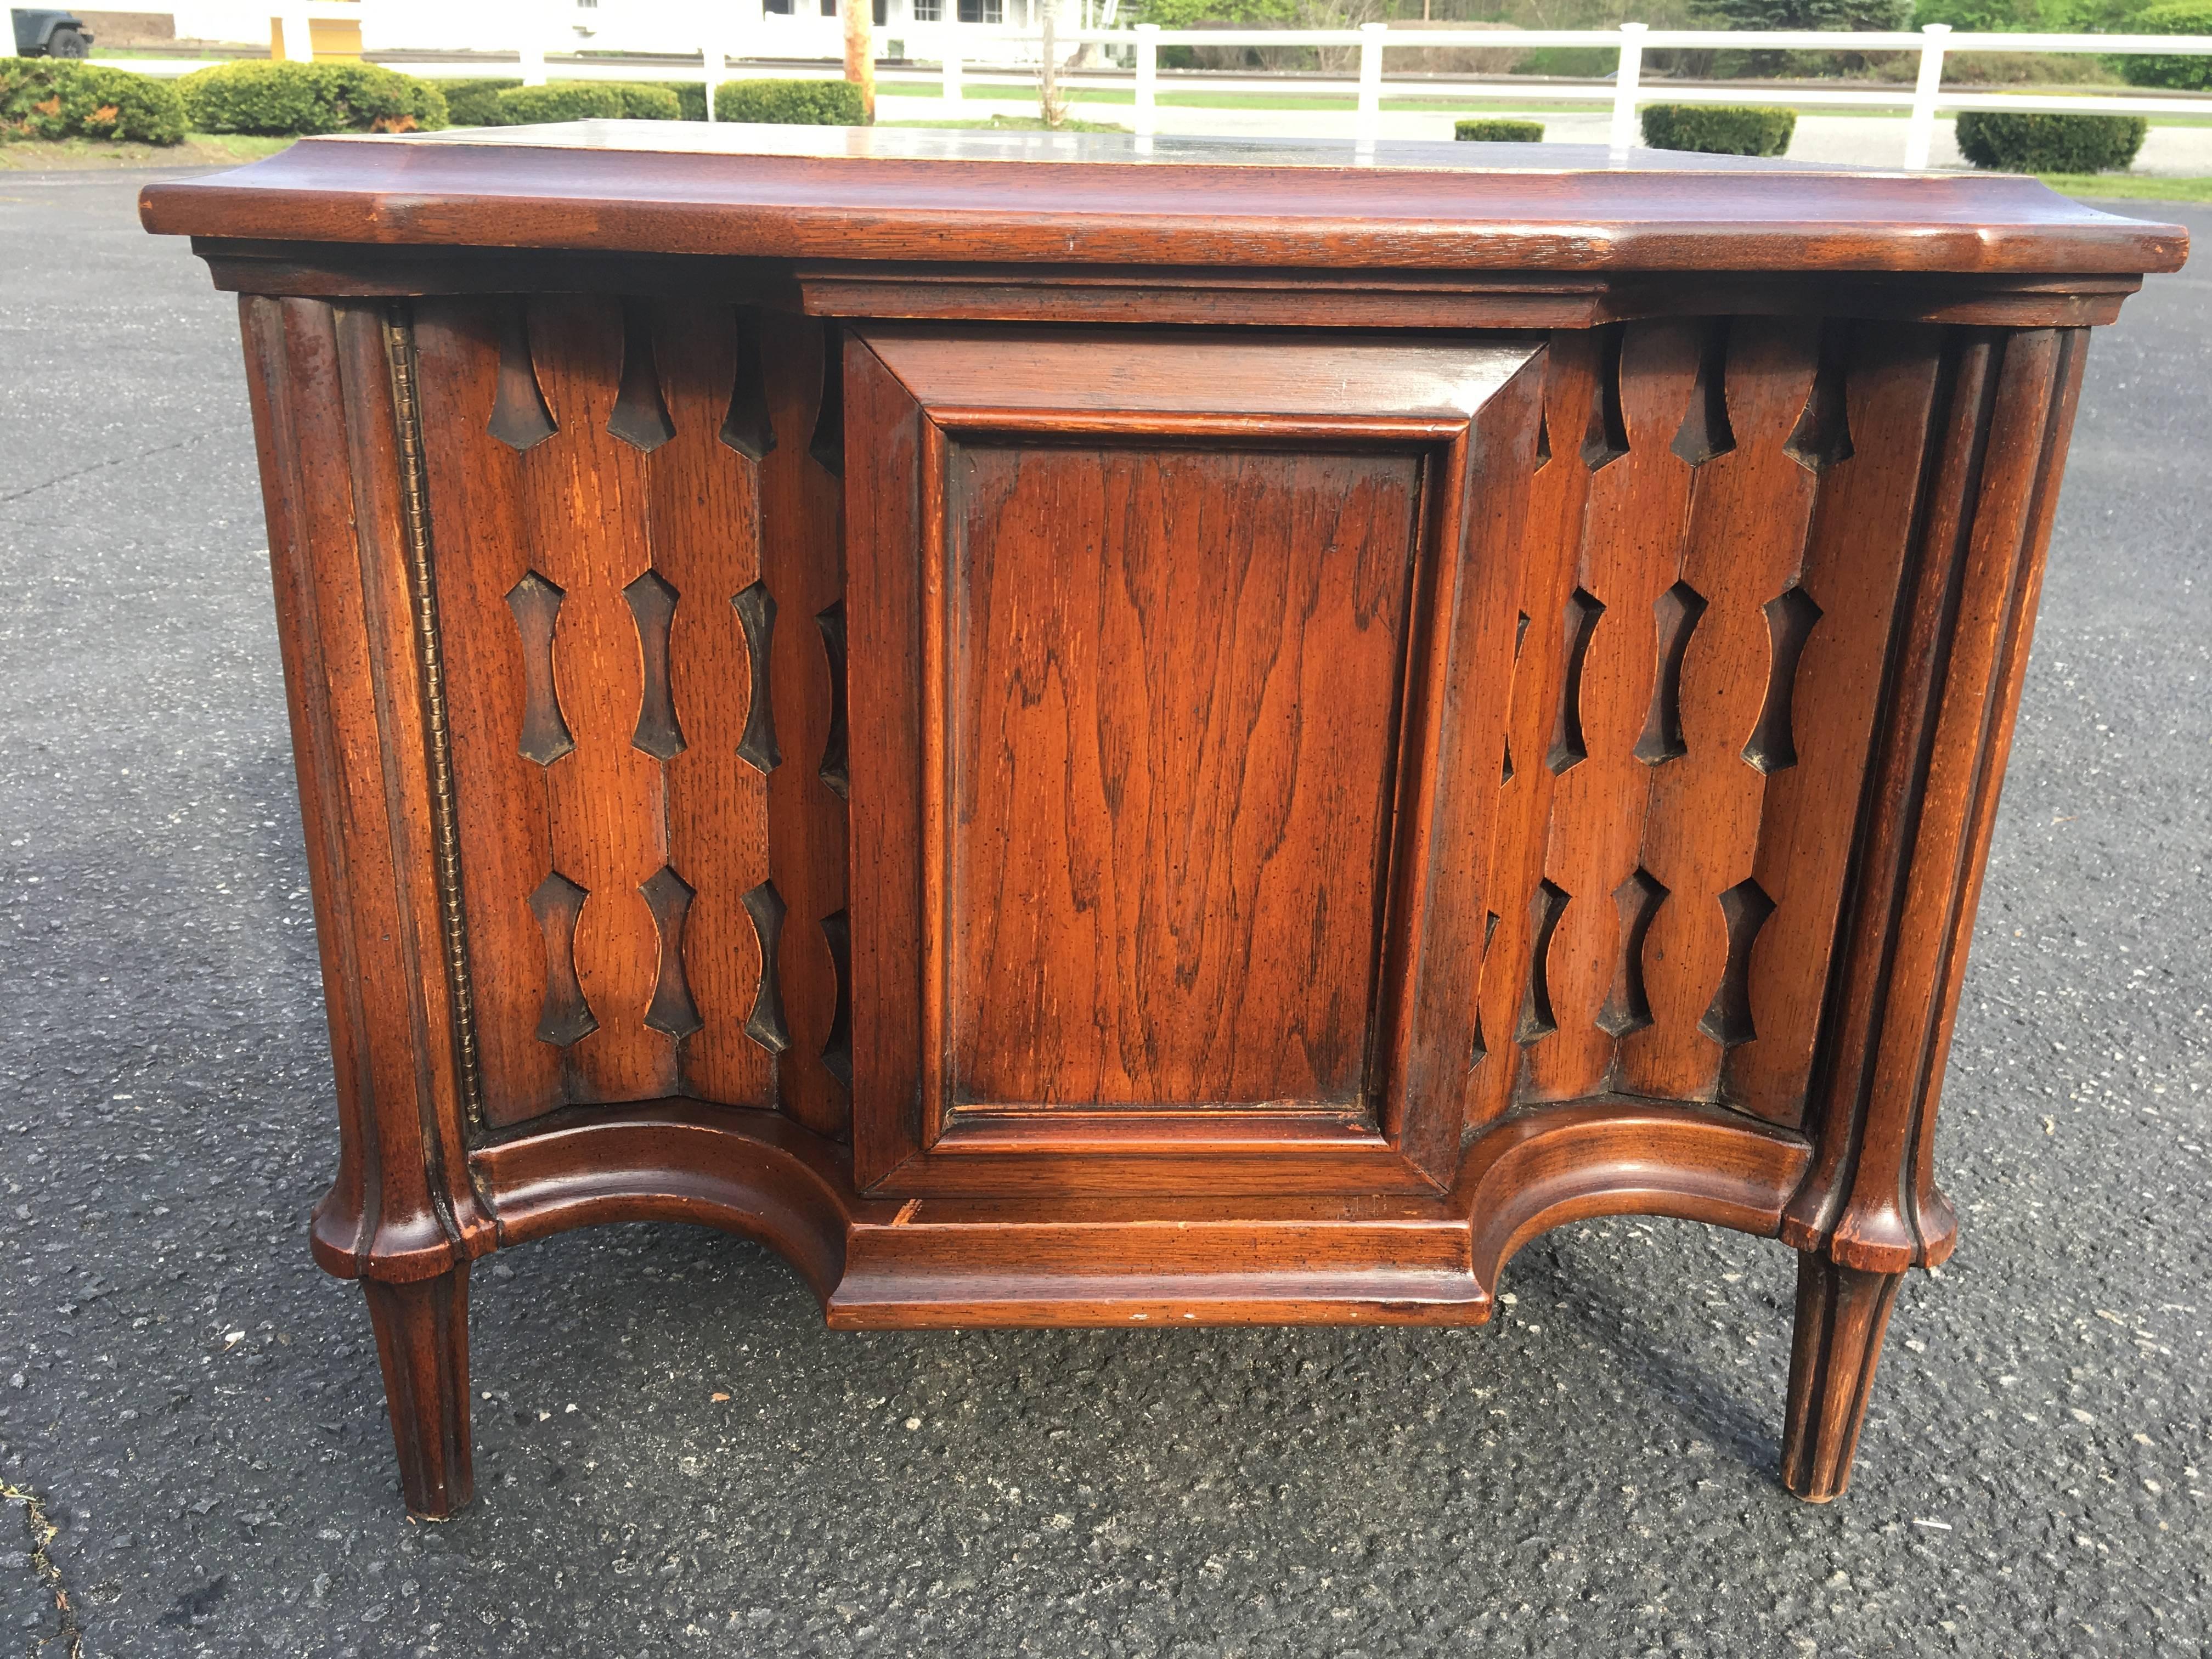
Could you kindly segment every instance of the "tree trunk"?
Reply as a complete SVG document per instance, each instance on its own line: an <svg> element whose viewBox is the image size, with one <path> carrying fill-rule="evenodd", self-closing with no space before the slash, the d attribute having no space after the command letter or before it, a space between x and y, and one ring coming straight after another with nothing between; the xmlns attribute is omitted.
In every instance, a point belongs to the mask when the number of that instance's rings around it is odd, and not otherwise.
<svg viewBox="0 0 2212 1659"><path fill-rule="evenodd" d="M842 0L845 78L860 88L864 121L873 124L876 102L872 33L872 0Z"/></svg>
<svg viewBox="0 0 2212 1659"><path fill-rule="evenodd" d="M1040 7L1042 30L1039 94L1042 118L1047 129L1058 129L1066 118L1066 104L1059 89L1055 27L1056 0L1042 0Z"/></svg>

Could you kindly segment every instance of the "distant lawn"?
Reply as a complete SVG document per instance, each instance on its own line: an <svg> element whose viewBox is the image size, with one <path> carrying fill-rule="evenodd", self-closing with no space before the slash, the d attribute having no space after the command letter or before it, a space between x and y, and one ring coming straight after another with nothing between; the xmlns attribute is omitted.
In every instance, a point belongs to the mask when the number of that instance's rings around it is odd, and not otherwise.
<svg viewBox="0 0 2212 1659"><path fill-rule="evenodd" d="M56 141L23 140L0 144L0 173L238 165L287 149L294 141L291 137L190 133L179 145L166 146L76 137Z"/></svg>
<svg viewBox="0 0 2212 1659"><path fill-rule="evenodd" d="M2110 173L2105 174L2040 174L2045 183L2069 196L2088 198L2179 201L2197 203L2212 202L2212 177L2183 177L2169 178Z"/></svg>
<svg viewBox="0 0 2212 1659"><path fill-rule="evenodd" d="M1547 96L1540 88L1516 88L1513 99L1474 100L1442 94L1425 96L1386 94L1380 104L1384 112L1443 112L1468 116L1540 115L1577 112L1609 113L1611 104L1584 98ZM1255 93L1175 91L1162 89L1155 100L1160 106L1286 111L1354 111L1356 96L1294 96ZM1801 115L1902 120L1910 113L1906 109L1794 104L1787 91L1767 91L1749 82L1745 85L1745 101L1796 108ZM1065 89L1070 102L1132 106L1135 100L1133 88L1076 85ZM1022 101L1034 94L1027 85L990 85L971 81L964 84L964 98L978 101ZM877 90L880 96L936 99L942 95L942 82L934 80L879 82ZM2152 126L2212 126L2212 116L2149 114ZM1666 102L1664 81L1645 83L1646 102ZM2075 88L2019 88L2039 95L2065 94ZM2099 88L2081 95L2109 95L2111 88Z"/></svg>
<svg viewBox="0 0 2212 1659"><path fill-rule="evenodd" d="M1048 131L1042 117L1015 117L1004 115L979 119L878 121L877 126L946 130L1026 131ZM1128 128L1112 124L1067 119L1052 131L1128 132Z"/></svg>

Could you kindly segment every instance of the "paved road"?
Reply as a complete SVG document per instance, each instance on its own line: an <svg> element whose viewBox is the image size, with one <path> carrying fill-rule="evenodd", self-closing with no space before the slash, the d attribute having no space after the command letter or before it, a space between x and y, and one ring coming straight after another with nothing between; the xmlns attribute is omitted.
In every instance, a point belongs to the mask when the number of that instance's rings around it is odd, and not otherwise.
<svg viewBox="0 0 2212 1659"><path fill-rule="evenodd" d="M2096 348L1938 1141L1966 1230L1954 1265L1904 1295L1849 1498L1804 1507L1773 1482L1790 1267L1776 1245L1663 1222L1589 1224L1532 1244L1509 1276L1517 1303L1484 1332L1205 1331L830 1336L791 1272L744 1242L644 1225L535 1244L477 1278L478 1505L441 1528L403 1518L359 1297L309 1266L303 1221L331 1167L326 1060L233 314L181 246L137 234L128 176L0 179L0 1407L9 1556L0 1558L0 1652L67 1652L58 1583L90 1655L2201 1655L2212 1638L2208 1109L2212 1109L2212 580L2204 400L2212 282L2160 283ZM23 1493L58 1530L33 1561Z"/></svg>

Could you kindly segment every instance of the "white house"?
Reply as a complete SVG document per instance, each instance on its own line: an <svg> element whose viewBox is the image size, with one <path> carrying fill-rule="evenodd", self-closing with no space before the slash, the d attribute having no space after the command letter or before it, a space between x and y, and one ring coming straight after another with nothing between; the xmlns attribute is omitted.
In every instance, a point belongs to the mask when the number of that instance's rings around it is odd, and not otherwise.
<svg viewBox="0 0 2212 1659"><path fill-rule="evenodd" d="M716 35L732 58L839 59L842 51L842 0L502 0L458 6L448 0L358 0L363 48L369 51L510 51L533 36L545 52L692 52ZM1057 4L1057 24L1072 29L1112 17L1113 0L872 0L875 46L879 56L904 55L934 62L946 40L958 40L962 58L969 61L1018 61L1025 54L1014 43L998 44L992 37L1036 29L1045 4ZM179 38L260 43L269 40L271 8L264 0L202 0L174 9Z"/></svg>

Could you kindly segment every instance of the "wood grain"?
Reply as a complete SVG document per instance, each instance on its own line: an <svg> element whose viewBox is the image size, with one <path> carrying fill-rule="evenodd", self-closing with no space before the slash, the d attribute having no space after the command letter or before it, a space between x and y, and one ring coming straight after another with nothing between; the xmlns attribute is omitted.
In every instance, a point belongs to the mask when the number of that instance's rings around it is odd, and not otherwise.
<svg viewBox="0 0 2212 1659"><path fill-rule="evenodd" d="M1500 392L1531 350L1067 335L1011 343L969 331L869 331L866 401L849 385L850 440L914 459L870 490L902 511L856 526L852 607L908 617L850 614L854 802L865 842L915 866L897 884L923 906L915 932L893 934L855 904L855 1007L881 1007L895 980L916 986L918 1071L874 1073L865 1041L854 1061L865 1170L927 1188L1235 1179L1251 1144L1277 1139L1287 1182L1447 1182L1461 1089L1475 1041L1468 992L1486 927L1461 884L1432 885L1439 869L1485 890L1491 835L1487 789L1464 781L1498 763L1500 733L1484 711L1503 695L1521 554L1473 526L1519 517L1540 407ZM1099 1109L1123 1110L1123 1169L1089 1158ZM906 748L883 755L873 698L905 701ZM890 820L871 775L914 763L921 774ZM1222 1124L1211 1177L1199 1121L1224 1107L1277 1120ZM870 661L878 641L905 637L902 669ZM887 375L906 392L884 402L873 388ZM1364 402L1398 375L1396 401ZM1053 1113L1073 1113L1055 1152ZM1013 1114L989 1133L971 1116Z"/></svg>
<svg viewBox="0 0 2212 1659"><path fill-rule="evenodd" d="M523 752L530 666L506 596L530 574L534 550L519 535L521 477L513 451L488 434L498 389L501 303L441 300L417 302L412 316L441 622L452 666L447 689L457 813L463 848L462 897L471 948L477 1035L483 1080L483 1114L493 1127L520 1122L566 1103L560 1051L536 1038L545 988L539 932L528 897L554 867L542 768Z"/></svg>
<svg viewBox="0 0 2212 1659"><path fill-rule="evenodd" d="M899 152L918 136L826 130L818 134L703 134L744 156L680 153L690 134L660 135L668 149L599 149L564 134L525 146L472 135L397 142L314 137L243 170L149 185L141 194L141 220L155 232L303 242L477 246L870 261L924 260L1696 273L1774 270L2134 274L2179 267L2186 233L2100 215L2025 179L1739 167L1705 158L1643 152L1635 167L1609 167L1602 150L1562 155L1553 170L1479 171L1451 144L1382 147L1367 165L1347 167L1341 147L1313 155L1320 166L1140 159L1126 140L1085 144L1093 160L1008 160L995 135L926 136L931 149L968 143L969 154L929 160Z"/></svg>
<svg viewBox="0 0 2212 1659"><path fill-rule="evenodd" d="M952 457L951 861L952 1092L957 1103L1364 1106L1380 956L1380 900L1421 468L1413 456L1064 448L1033 451L963 444Z"/></svg>
<svg viewBox="0 0 2212 1659"><path fill-rule="evenodd" d="M844 488L811 452L811 438L820 424L825 374L838 374L823 325L786 315L761 321L758 337L778 443L761 465L764 533L761 572L779 607L769 675L783 761L767 777L771 877L789 912L779 961L781 997L792 1045L778 1061L779 1097L797 1121L822 1133L848 1133L852 1107L849 1085L824 1060L835 1025L841 981L823 922L848 907L847 803L820 775L830 742L834 696L828 653L814 618L845 594Z"/></svg>
<svg viewBox="0 0 2212 1659"><path fill-rule="evenodd" d="M1730 933L1721 896L1750 876L1757 845L1764 779L1742 755L1766 698L1771 638L1764 606L1797 577L1814 495L1814 477L1784 451L1812 392L1820 330L1795 320L1737 319L1730 326L1727 350L1728 410L1735 447L1697 469L1683 547L1680 578L1707 601L1682 659L1680 702L1685 754L1655 769L1640 862L1672 895L1656 914L1645 945L1645 975L1654 1024L1621 1040L1620 1079L1626 1091L1661 1098L1712 1098L1717 1091L1723 1044L1704 1025L1728 969Z"/></svg>
<svg viewBox="0 0 2212 1659"><path fill-rule="evenodd" d="M1816 1501L1843 1490L1897 1275L1952 1249L1932 1127L2091 322L2185 245L2010 179L1880 177L1680 160L1638 169L1484 171L1391 155L1358 168L1154 159L1086 137L1072 162L1025 163L977 138L670 131L661 149L586 150L556 140L310 141L236 176L150 186L149 223L201 233L220 281L262 289L241 310L335 1063L341 1156L312 1239L325 1268L366 1279L409 1504L442 1515L467 1498L466 1264L489 1249L600 1221L705 1220L782 1250L843 1327L1298 1321L1476 1323L1522 1242L1583 1216L1660 1213L1782 1238L1802 1252L1784 1479Z"/></svg>
<svg viewBox="0 0 2212 1659"><path fill-rule="evenodd" d="M684 969L701 1025L682 1042L677 1057L682 1092L734 1105L769 1106L776 1098L774 1059L744 1033L761 965L742 896L768 874L767 791L758 773L738 757L750 704L748 654L732 598L759 578L763 526L758 467L720 437L739 367L735 316L725 307L632 301L635 331L652 342L672 435L647 459L643 523L653 568L678 592L670 636L670 689L686 744L662 769L669 865L695 891L684 920Z"/></svg>

